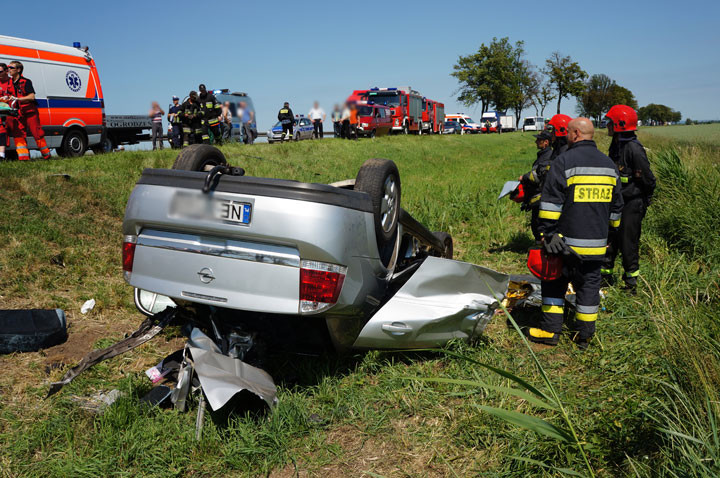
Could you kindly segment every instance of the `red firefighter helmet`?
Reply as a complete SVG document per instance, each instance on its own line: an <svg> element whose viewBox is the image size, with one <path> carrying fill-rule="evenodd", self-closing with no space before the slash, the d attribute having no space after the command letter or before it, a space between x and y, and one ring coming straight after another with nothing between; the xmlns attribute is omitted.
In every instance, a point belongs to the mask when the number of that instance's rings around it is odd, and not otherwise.
<svg viewBox="0 0 720 478"><path fill-rule="evenodd" d="M546 126L546 130L552 133L556 137L563 137L568 135L568 124L572 119L570 116L562 114L555 114L551 119Z"/></svg>
<svg viewBox="0 0 720 478"><path fill-rule="evenodd" d="M611 122L613 126L613 131L617 132L636 131L638 123L638 117L636 111L631 107L624 105L614 105L608 112L605 117L605 118Z"/></svg>
<svg viewBox="0 0 720 478"><path fill-rule="evenodd" d="M550 281L558 279L562 274L562 270L563 262L561 257L557 255L551 255L547 254L543 247L533 247L529 249L527 264L528 268L533 275L544 281Z"/></svg>
<svg viewBox="0 0 720 478"><path fill-rule="evenodd" d="M514 202L521 203L525 200L525 192L522 184L519 184L510 194L510 199L514 201Z"/></svg>

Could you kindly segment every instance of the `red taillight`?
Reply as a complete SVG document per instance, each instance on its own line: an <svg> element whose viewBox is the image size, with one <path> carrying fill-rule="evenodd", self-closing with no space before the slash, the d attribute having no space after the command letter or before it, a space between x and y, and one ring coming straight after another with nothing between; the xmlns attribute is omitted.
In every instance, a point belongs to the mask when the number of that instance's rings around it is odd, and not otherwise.
<svg viewBox="0 0 720 478"><path fill-rule="evenodd" d="M339 297L345 277L346 267L342 266L315 261L302 261L300 272L300 312L318 312L336 303Z"/></svg>
<svg viewBox="0 0 720 478"><path fill-rule="evenodd" d="M123 271L128 273L132 272L136 245L134 236L130 237L126 237L124 243L123 241L122 255Z"/></svg>

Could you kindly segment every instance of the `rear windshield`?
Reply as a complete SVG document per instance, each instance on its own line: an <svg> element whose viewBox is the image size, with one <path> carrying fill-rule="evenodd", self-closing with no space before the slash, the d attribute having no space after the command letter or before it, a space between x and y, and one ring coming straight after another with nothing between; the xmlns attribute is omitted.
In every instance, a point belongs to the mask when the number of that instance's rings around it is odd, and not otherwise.
<svg viewBox="0 0 720 478"><path fill-rule="evenodd" d="M533 118L525 118L524 123L524 125L534 125L535 123L535 119Z"/></svg>
<svg viewBox="0 0 720 478"><path fill-rule="evenodd" d="M399 95L395 92L374 92L369 94L369 99L379 104L386 104L389 106L399 106Z"/></svg>

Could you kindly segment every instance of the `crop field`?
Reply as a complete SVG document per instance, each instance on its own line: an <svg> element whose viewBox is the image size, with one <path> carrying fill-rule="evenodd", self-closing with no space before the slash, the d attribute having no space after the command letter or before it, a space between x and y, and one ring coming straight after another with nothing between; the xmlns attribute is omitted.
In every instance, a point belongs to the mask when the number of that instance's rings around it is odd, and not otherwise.
<svg viewBox="0 0 720 478"><path fill-rule="evenodd" d="M68 342L41 352L0 356L0 477L109 476L432 477L509 476L716 476L720 474L720 231L720 125L644 128L641 133L660 186L644 223L640 289L634 298L609 288L598 324L597 340L582 354L564 335L558 347L528 346L502 314L495 316L483 336L471 344L455 343L434 352L368 352L343 356L300 357L277 354L267 369L278 385L279 405L270 413L235 416L226 423L206 418L202 441L195 441L195 405L188 413L140 407L139 400L152 386L143 372L185 343L178 330L171 330L131 352L99 364L50 399L44 399L49 384L92 349L110 345L138 327L143 318L134 308L131 288L123 282L120 262L121 224L126 201L143 168L172 166L175 151L129 152L45 162L0 163L0 308L63 308L70 323ZM325 183L354 177L365 158L378 157L393 159L401 171L403 207L431 230L447 231L454 237L456 258L508 273L525 273L526 250L532 244L527 217L511 200L495 200L503 183L527 171L536 155L531 133L474 136L390 137L352 142L334 139L275 145L223 146L231 164L244 167L249 174ZM486 412L488 406L523 413L564 429L570 420L580 444L525 428ZM505 390L518 384L478 363L506 370L547 394L546 373L563 407L546 407ZM119 388L122 397L101 413L88 409L88 398ZM94 297L98 305L86 315L79 313L83 301ZM609 140L602 131L597 138L601 150L607 151Z"/></svg>

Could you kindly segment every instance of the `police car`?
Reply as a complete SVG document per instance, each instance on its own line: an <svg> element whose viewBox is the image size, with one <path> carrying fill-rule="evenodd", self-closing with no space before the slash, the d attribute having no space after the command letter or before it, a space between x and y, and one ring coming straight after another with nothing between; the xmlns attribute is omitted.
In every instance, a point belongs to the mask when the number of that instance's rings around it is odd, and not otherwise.
<svg viewBox="0 0 720 478"><path fill-rule="evenodd" d="M293 128L293 137L292 139L296 141L313 138L313 132L314 128L312 122L307 118L302 115L296 115ZM268 143L280 142L285 139L283 132L282 124L279 120L267 133Z"/></svg>

